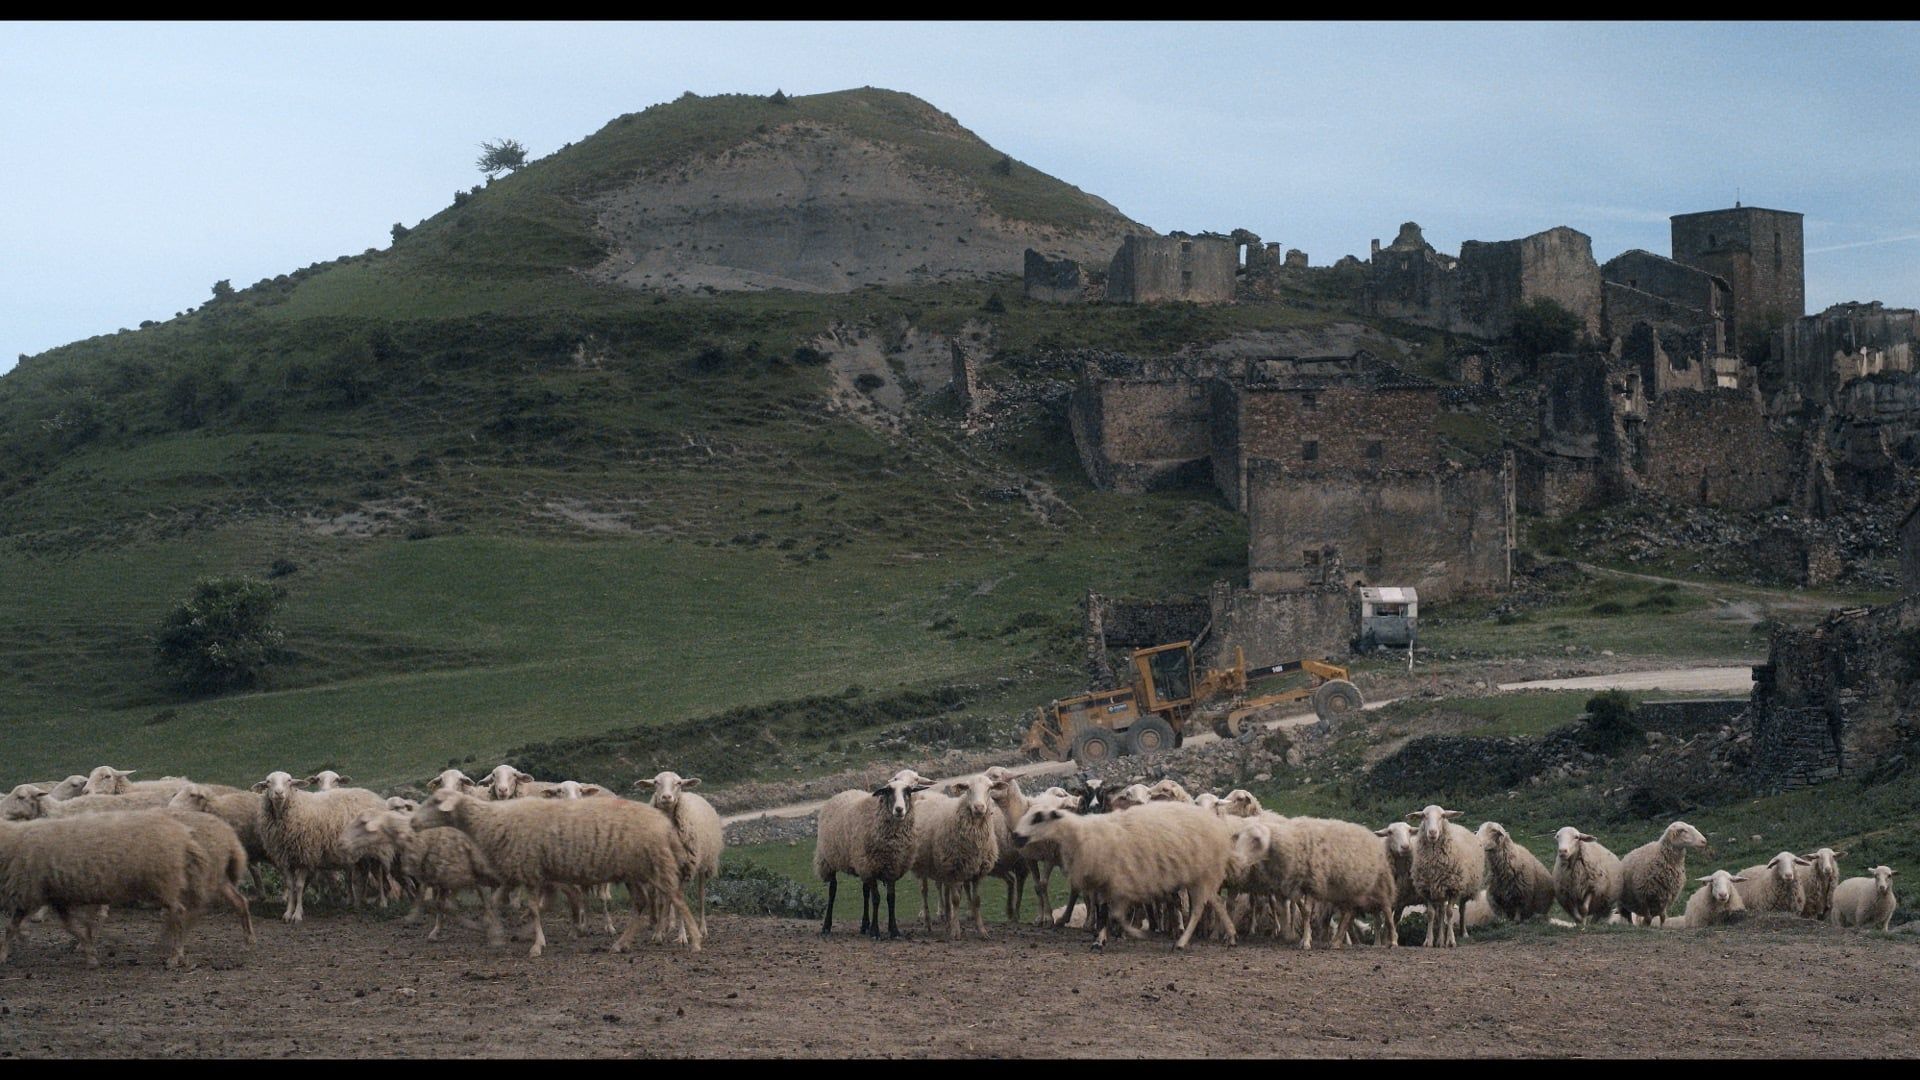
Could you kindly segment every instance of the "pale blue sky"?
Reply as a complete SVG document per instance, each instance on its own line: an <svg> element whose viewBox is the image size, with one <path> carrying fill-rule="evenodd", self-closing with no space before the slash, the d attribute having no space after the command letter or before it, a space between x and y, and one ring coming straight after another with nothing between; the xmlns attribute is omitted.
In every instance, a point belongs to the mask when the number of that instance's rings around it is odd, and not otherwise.
<svg viewBox="0 0 1920 1080"><path fill-rule="evenodd" d="M1849 298L1920 304L1920 28L1913 24L1438 24L722 24L8 24L0 25L0 372L16 357L198 305L220 277L238 285L387 242L391 223L416 223L478 180L471 163L483 138L515 136L539 156L592 133L612 117L691 91L812 93L870 84L918 94L1013 156L1105 198L1160 231L1248 228L1328 263L1416 219L1441 249L1567 224L1591 234L1599 259L1632 247L1668 252L1667 214L1744 203L1805 212L1809 310Z"/></svg>

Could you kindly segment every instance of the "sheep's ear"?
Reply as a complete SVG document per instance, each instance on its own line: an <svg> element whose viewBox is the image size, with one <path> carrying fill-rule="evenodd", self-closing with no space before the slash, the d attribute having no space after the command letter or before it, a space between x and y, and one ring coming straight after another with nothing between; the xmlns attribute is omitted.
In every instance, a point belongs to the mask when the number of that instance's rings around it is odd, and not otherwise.
<svg viewBox="0 0 1920 1080"><path fill-rule="evenodd" d="M1457 817L1461 815L1464 811L1452 810L1442 810L1442 816L1449 819Z"/></svg>
<svg viewBox="0 0 1920 1080"><path fill-rule="evenodd" d="M1386 828L1382 828L1374 831L1374 835L1381 837L1387 837L1391 835L1390 829Z"/></svg>
<svg viewBox="0 0 1920 1080"><path fill-rule="evenodd" d="M366 832L371 833L376 833L380 831L380 824L377 818L369 817L362 820L362 825Z"/></svg>
<svg viewBox="0 0 1920 1080"><path fill-rule="evenodd" d="M1748 879L1743 875L1738 875L1730 877L1730 881L1736 883L1745 883Z"/></svg>
<svg viewBox="0 0 1920 1080"><path fill-rule="evenodd" d="M968 786L964 781L951 781L942 789L944 793L950 796L957 797L964 795L966 793Z"/></svg>
<svg viewBox="0 0 1920 1080"><path fill-rule="evenodd" d="M891 785L883 785L872 792L873 797L883 798L888 796L892 790Z"/></svg>
<svg viewBox="0 0 1920 1080"><path fill-rule="evenodd" d="M338 777L338 782L342 784L348 784L352 782L353 777L344 775Z"/></svg>
<svg viewBox="0 0 1920 1080"><path fill-rule="evenodd" d="M683 778L681 786L685 789L690 789L699 786L701 780L697 777L691 777L687 778Z"/></svg>
<svg viewBox="0 0 1920 1080"><path fill-rule="evenodd" d="M1811 861L1806 858L1798 856L1794 856L1794 862L1803 866L1808 866L1812 865Z"/></svg>
<svg viewBox="0 0 1920 1080"><path fill-rule="evenodd" d="M1065 815L1063 810L1055 809L1049 812L1045 820L1054 821L1059 820Z"/></svg>
<svg viewBox="0 0 1920 1080"><path fill-rule="evenodd" d="M541 795L546 798L560 798L564 796L564 792L558 788L542 791Z"/></svg>
<svg viewBox="0 0 1920 1080"><path fill-rule="evenodd" d="M251 785L251 790L257 793L263 793L267 788L267 782L263 780L255 783Z"/></svg>
<svg viewBox="0 0 1920 1080"><path fill-rule="evenodd" d="M634 789L647 790L652 789L655 785L655 780L650 778L637 780L634 785Z"/></svg>
<svg viewBox="0 0 1920 1080"><path fill-rule="evenodd" d="M1699 882L1706 883L1712 881L1712 875L1708 875L1706 876L1701 876L1694 879Z"/></svg>
<svg viewBox="0 0 1920 1080"><path fill-rule="evenodd" d="M516 771L515 776L516 780L520 783L530 783L534 782L534 778L530 775L524 772Z"/></svg>
<svg viewBox="0 0 1920 1080"><path fill-rule="evenodd" d="M1584 833L1579 833L1575 835L1579 841L1589 843L1597 843L1596 838L1592 835Z"/></svg>
<svg viewBox="0 0 1920 1080"><path fill-rule="evenodd" d="M478 785L471 779L463 775L458 782L459 789L463 791L469 790L474 788Z"/></svg>
<svg viewBox="0 0 1920 1080"><path fill-rule="evenodd" d="M930 789L934 785L931 781L924 783L919 783L909 787L906 792L909 794L916 794Z"/></svg>
<svg viewBox="0 0 1920 1080"><path fill-rule="evenodd" d="M1898 876L1899 871L1894 869L1890 869L1888 873L1888 877Z"/></svg>
<svg viewBox="0 0 1920 1080"><path fill-rule="evenodd" d="M584 796L595 796L604 793L606 789L598 785L588 784L582 786L581 791Z"/></svg>
<svg viewBox="0 0 1920 1080"><path fill-rule="evenodd" d="M1423 812L1412 812L1405 815L1405 820L1410 822L1417 821L1423 817Z"/></svg>

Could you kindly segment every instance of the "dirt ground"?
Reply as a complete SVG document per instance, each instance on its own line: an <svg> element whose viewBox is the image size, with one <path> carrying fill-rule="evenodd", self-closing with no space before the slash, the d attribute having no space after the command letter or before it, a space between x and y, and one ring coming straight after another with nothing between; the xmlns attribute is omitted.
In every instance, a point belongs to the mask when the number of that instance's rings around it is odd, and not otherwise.
<svg viewBox="0 0 1920 1080"><path fill-rule="evenodd" d="M1524 931L1451 949L1299 951L1261 942L1231 947L1201 943L1176 956L1160 940L1124 942L1096 955L1081 932L992 928L990 940L869 942L845 932L823 941L806 922L714 917L711 946L701 954L643 944L637 955L610 955L604 933L578 941L562 930L541 960L528 960L521 945L489 950L471 929L434 944L400 921L326 915L296 928L262 919L260 945L244 954L231 919L214 917L197 929L189 945L197 967L178 974L162 968L151 913L117 911L109 924L101 969L87 971L55 925L36 925L0 976L0 1056L1064 1056L1727 1055L1798 1056L1920 1056L1920 942L1871 937L1808 923L1763 923L1712 931Z"/></svg>

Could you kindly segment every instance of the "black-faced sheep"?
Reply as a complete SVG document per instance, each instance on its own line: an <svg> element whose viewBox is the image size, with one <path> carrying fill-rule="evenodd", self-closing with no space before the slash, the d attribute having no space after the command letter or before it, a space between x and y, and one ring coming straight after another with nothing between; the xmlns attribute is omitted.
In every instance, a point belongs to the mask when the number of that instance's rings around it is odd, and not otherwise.
<svg viewBox="0 0 1920 1080"><path fill-rule="evenodd" d="M819 810L814 863L815 875L828 885L828 902L821 933L830 934L839 873L850 873L862 882L862 934L879 938L880 885L885 885L888 912L887 935L899 938L895 909L897 881L911 869L915 846L915 796L934 784L910 768L898 771L888 782L870 792L851 789L833 796Z"/></svg>

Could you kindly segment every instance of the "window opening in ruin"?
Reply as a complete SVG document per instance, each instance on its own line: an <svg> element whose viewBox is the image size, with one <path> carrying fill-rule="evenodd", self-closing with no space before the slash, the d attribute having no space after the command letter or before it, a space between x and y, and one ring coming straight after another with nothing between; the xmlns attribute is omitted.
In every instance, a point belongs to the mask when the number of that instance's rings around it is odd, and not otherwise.
<svg viewBox="0 0 1920 1080"><path fill-rule="evenodd" d="M1303 564L1308 567L1317 567L1320 565L1321 555L1319 549L1308 549L1303 552Z"/></svg>
<svg viewBox="0 0 1920 1080"><path fill-rule="evenodd" d="M1318 444L1317 440L1304 440L1302 444L1302 460L1310 461L1317 460L1318 454Z"/></svg>
<svg viewBox="0 0 1920 1080"><path fill-rule="evenodd" d="M1317 395L1312 393L1307 393L1302 395L1301 400L1301 406L1304 411L1313 411L1317 410Z"/></svg>
<svg viewBox="0 0 1920 1080"><path fill-rule="evenodd" d="M1367 442L1365 453L1367 458L1375 460L1380 460L1383 456L1383 441L1379 439L1372 439Z"/></svg>
<svg viewBox="0 0 1920 1080"><path fill-rule="evenodd" d="M1776 270L1782 269L1782 258L1781 235L1777 230L1774 234L1774 240L1773 263Z"/></svg>
<svg viewBox="0 0 1920 1080"><path fill-rule="evenodd" d="M1192 284L1192 271L1181 271L1181 283L1183 288L1191 288Z"/></svg>
<svg viewBox="0 0 1920 1080"><path fill-rule="evenodd" d="M1713 234L1709 234L1708 243L1709 249L1717 247L1717 237Z"/></svg>
<svg viewBox="0 0 1920 1080"><path fill-rule="evenodd" d="M1369 548L1366 554L1366 565L1370 573L1378 573L1384 562L1384 553L1382 548Z"/></svg>
<svg viewBox="0 0 1920 1080"><path fill-rule="evenodd" d="M1190 253L1191 249L1191 240L1183 240L1181 243L1181 251L1182 255Z"/></svg>

